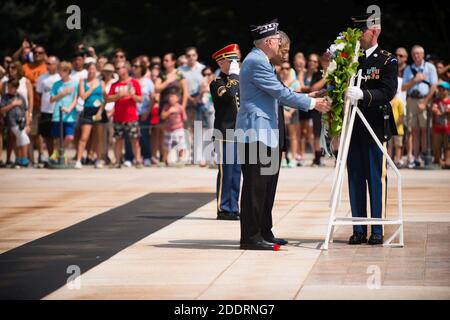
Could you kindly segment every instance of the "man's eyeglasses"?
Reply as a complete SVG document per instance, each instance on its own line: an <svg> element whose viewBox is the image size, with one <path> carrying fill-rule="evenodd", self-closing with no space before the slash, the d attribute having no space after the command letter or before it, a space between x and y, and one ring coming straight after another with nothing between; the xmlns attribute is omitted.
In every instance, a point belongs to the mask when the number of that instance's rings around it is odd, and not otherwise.
<svg viewBox="0 0 450 320"><path fill-rule="evenodd" d="M270 37L272 38L268 38L268 40L277 40L278 44L281 44L281 37Z"/></svg>
<svg viewBox="0 0 450 320"><path fill-rule="evenodd" d="M140 68L140 65L134 65L131 67L136 68Z"/></svg>

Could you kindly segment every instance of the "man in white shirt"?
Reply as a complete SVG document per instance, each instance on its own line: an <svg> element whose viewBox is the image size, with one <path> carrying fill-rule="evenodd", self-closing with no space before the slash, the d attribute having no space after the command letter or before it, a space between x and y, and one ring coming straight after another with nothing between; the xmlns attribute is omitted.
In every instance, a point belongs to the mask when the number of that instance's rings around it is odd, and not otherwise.
<svg viewBox="0 0 450 320"><path fill-rule="evenodd" d="M54 104L50 102L50 97L51 91L53 84L61 79L59 74L57 71L59 60L56 56L50 56L47 61L47 67L48 73L42 74L38 79L36 87L36 92L41 95L41 116L39 124L39 133L43 138L47 146L47 150L50 156L53 152L53 139L51 135L51 126L52 116L54 108Z"/></svg>
<svg viewBox="0 0 450 320"><path fill-rule="evenodd" d="M182 72L187 84L189 94L186 108L187 116L187 127L193 134L193 124L197 117L197 110L200 103L199 96L201 86L203 79L202 71L205 67L202 63L198 62L198 53L196 47L188 47L185 52L188 61L187 65L184 65L178 68Z"/></svg>

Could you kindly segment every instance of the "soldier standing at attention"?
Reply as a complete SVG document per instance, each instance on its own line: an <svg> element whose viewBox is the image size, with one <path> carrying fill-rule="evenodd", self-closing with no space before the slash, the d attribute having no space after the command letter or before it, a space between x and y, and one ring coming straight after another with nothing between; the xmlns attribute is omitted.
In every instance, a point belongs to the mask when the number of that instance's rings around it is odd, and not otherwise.
<svg viewBox="0 0 450 320"><path fill-rule="evenodd" d="M360 88L355 86L348 89L347 95L350 99L357 100L359 107L385 149L387 142L393 135L397 135L396 127L390 103L397 91L397 81L398 63L396 57L378 46L378 38L381 32L381 24L380 17L373 18L367 15L352 18L355 26L363 31L360 41L361 47L364 51L364 56L359 58L359 67L366 78L362 83ZM372 219L385 217L387 188L386 159L359 117L356 117L347 160L350 202L353 217L367 217L366 188L369 187L371 215ZM349 244L354 245L367 243L367 226L356 225L353 230L353 234L349 240ZM368 243L372 245L383 244L383 229L381 225L373 225Z"/></svg>
<svg viewBox="0 0 450 320"><path fill-rule="evenodd" d="M210 89L215 109L215 116L214 129L221 132L221 137L214 137L219 169L217 180L217 220L239 220L240 215L238 202L239 198L240 188L241 167L237 160L237 146L233 138L227 138L226 130L234 130L235 127L236 117L239 107L239 46L236 44L230 44L213 54L212 57L218 63L221 73L210 85ZM234 138L234 134L229 136Z"/></svg>

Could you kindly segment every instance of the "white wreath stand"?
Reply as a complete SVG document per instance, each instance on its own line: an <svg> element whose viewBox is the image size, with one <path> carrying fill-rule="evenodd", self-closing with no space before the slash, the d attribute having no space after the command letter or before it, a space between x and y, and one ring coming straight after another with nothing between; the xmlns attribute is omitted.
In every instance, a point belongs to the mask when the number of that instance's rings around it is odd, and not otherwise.
<svg viewBox="0 0 450 320"><path fill-rule="evenodd" d="M335 226L346 225L397 225L398 227L394 234L384 242L383 246L394 247L404 247L403 221L402 200L402 185L401 174L374 132L361 111L357 106L356 102L346 98L345 103L343 125L335 171L334 175L329 207L331 208L326 238L323 249L328 251L328 244L333 242L333 235ZM337 217L337 210L340 205L344 174L346 167L349 148L354 124L357 114L386 158L390 166L394 171L397 177L398 199L398 217L395 219L377 218L345 217ZM349 82L352 87L357 79L357 86L360 87L362 78L362 70L359 70L358 74L353 76ZM358 42L355 52L359 52L359 44ZM392 242L398 237L399 238L397 243ZM359 58L355 53L355 61ZM351 116L348 116L351 109Z"/></svg>

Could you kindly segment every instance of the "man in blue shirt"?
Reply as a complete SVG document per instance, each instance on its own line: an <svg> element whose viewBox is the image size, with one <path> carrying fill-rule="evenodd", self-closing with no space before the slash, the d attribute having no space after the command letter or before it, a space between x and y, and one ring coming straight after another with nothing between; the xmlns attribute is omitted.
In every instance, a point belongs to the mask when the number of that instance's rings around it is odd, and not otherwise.
<svg viewBox="0 0 450 320"><path fill-rule="evenodd" d="M408 152L408 167L412 168L420 166L419 158L420 150L424 151L426 146L427 113L426 109L433 96L437 86L438 80L436 69L434 65L424 60L424 50L421 46L417 45L412 48L411 53L414 63L406 67L403 77L402 91L407 91L407 125L409 133L407 146Z"/></svg>
<svg viewBox="0 0 450 320"><path fill-rule="evenodd" d="M279 103L305 111L316 109L321 112L329 112L330 104L323 98L314 99L304 94L299 94L286 87L276 78L274 66L269 61L279 53L281 39L278 29L278 24L276 20L260 26L252 26L251 30L255 46L245 59L241 67L239 80L240 86L240 109L237 115L236 124L236 137L239 144L239 160L241 164L243 176L243 183L241 201L241 249L248 250L278 250L280 245L287 242L282 239L276 239L271 230L271 209L265 199L272 199L280 162L279 125Z"/></svg>

